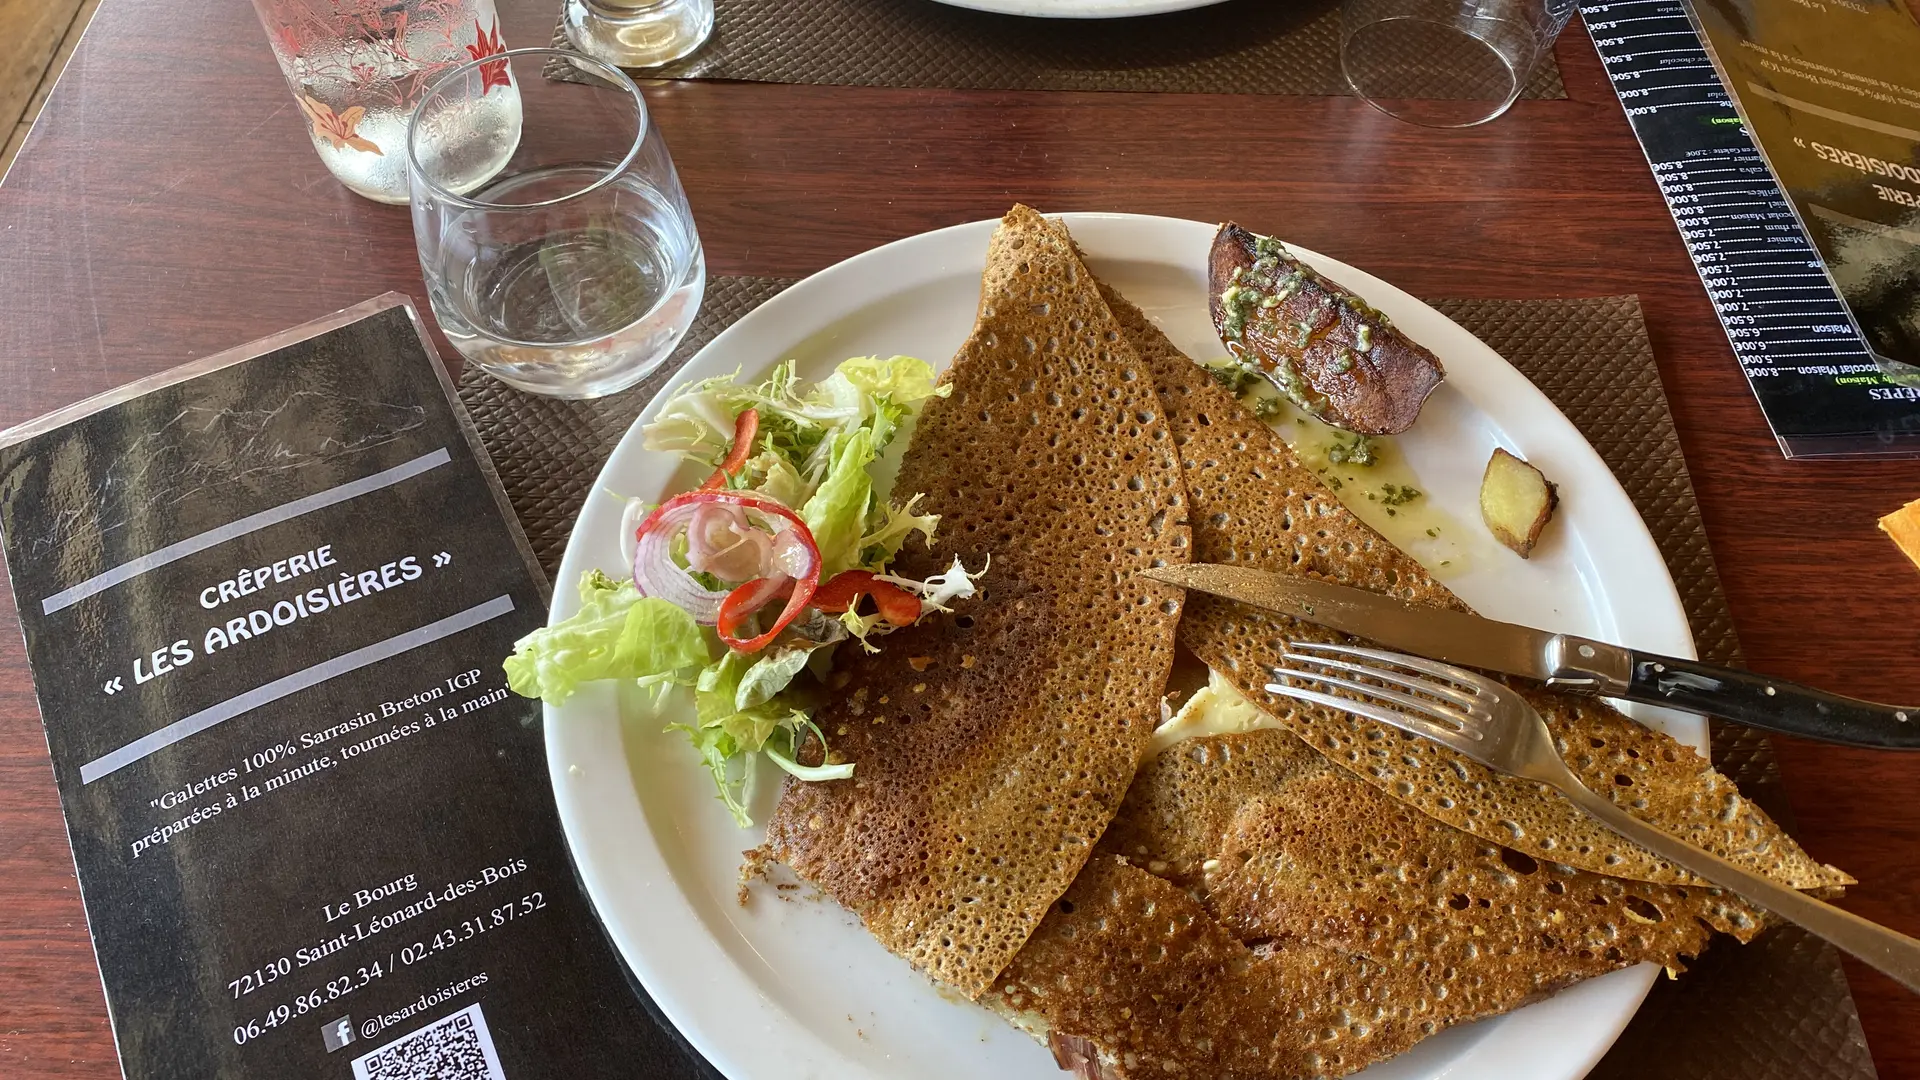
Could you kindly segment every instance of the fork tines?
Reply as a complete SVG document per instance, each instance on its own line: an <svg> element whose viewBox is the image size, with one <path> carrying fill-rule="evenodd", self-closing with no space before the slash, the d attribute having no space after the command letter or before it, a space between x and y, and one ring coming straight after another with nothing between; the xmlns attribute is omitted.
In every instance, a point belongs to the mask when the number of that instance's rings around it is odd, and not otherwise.
<svg viewBox="0 0 1920 1080"><path fill-rule="evenodd" d="M1297 665L1312 665L1320 670L1298 667L1271 667L1272 673L1284 681L1266 685L1267 692L1367 717L1462 750L1486 737L1482 726L1491 718L1481 699L1485 693L1483 677L1461 668L1405 654L1369 648L1312 642L1288 642L1282 658ZM1294 684L1301 681L1321 684L1345 692L1337 695ZM1362 682L1327 672L1345 673L1373 682ZM1344 656L1374 661L1372 665L1354 662Z"/></svg>

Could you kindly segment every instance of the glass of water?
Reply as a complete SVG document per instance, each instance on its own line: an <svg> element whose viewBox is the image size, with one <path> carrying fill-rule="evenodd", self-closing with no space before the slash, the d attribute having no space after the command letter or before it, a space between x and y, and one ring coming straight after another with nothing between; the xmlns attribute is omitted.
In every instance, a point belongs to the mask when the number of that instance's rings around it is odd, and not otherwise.
<svg viewBox="0 0 1920 1080"><path fill-rule="evenodd" d="M1345 79L1356 94L1380 111L1409 122L1432 127L1464 127L1483 123L1501 115L1514 101L1541 60L1550 55L1554 43L1576 7L1576 0L1343 0L1340 58Z"/></svg>
<svg viewBox="0 0 1920 1080"><path fill-rule="evenodd" d="M530 392L565 398L596 398L626 389L657 369L687 330L704 296L705 268L701 246L676 171L639 90L620 69L576 54L551 49L521 49L451 70L429 88L413 117L408 145L413 225L432 309L448 339L468 360L506 383ZM476 180L475 162L495 159L504 138L483 107L488 86L510 78L521 90L512 156L493 172ZM589 83L542 78L545 63L571 62Z"/></svg>

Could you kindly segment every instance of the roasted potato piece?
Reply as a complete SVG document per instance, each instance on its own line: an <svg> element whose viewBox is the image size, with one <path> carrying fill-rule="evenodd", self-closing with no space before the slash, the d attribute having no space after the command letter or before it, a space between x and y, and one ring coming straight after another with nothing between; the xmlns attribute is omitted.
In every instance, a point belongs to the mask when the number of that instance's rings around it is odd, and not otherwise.
<svg viewBox="0 0 1920 1080"><path fill-rule="evenodd" d="M1401 433L1413 424L1426 398L1445 376L1437 357L1392 327L1386 316L1346 289L1295 259L1278 241L1251 233L1230 221L1218 231L1209 256L1210 312L1216 328L1231 354L1261 371L1294 403L1323 422L1354 432L1372 435Z"/></svg>
<svg viewBox="0 0 1920 1080"><path fill-rule="evenodd" d="M1899 510L1880 519L1879 526L1893 540L1896 545L1916 566L1920 568L1920 500L1915 500Z"/></svg>
<svg viewBox="0 0 1920 1080"><path fill-rule="evenodd" d="M1557 505L1557 488L1533 465L1497 447L1485 468L1479 499L1483 520L1496 539L1523 558L1528 558Z"/></svg>

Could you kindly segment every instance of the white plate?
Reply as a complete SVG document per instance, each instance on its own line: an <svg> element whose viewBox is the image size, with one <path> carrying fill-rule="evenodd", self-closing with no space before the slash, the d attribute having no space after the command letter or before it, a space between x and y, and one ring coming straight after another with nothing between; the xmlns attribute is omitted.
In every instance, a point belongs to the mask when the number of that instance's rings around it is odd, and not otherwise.
<svg viewBox="0 0 1920 1080"><path fill-rule="evenodd" d="M1184 10L1218 4L1225 0L937 0L948 5L1010 15L1049 18L1117 18L1139 16Z"/></svg>
<svg viewBox="0 0 1920 1080"><path fill-rule="evenodd" d="M871 939L852 916L829 901L777 898L763 885L744 909L736 900L739 855L763 837L734 827L681 733L660 733L658 720L621 719L615 689L600 683L545 713L547 748L559 811L582 879L619 950L667 1016L731 1080L906 1078L921 1080L1055 1080L1061 1076L1045 1049L970 1003L945 995ZM1401 443L1431 498L1472 520L1480 472L1494 445L1506 446L1557 479L1563 498L1550 537L1527 563L1501 553L1448 583L1488 615L1689 657L1694 650L1679 599L1657 550L1624 492L1586 441L1531 383L1463 329L1394 287L1324 256L1294 250L1365 297L1442 358L1449 375ZM792 357L804 377L818 378L848 356L911 354L943 366L971 329L991 222L975 222L904 239L847 260L800 282L743 318L697 354L667 387L740 369L750 376ZM1645 965L1589 981L1518 1012L1450 1031L1364 1073L1369 1080L1443 1076L1572 1080L1590 1068L1630 1018L1658 969ZM1072 213L1065 218L1096 272L1141 307L1189 354L1202 359L1225 355L1206 315L1205 258L1215 226L1172 218ZM589 567L623 575L617 537L620 503L590 496L559 568L553 618L566 618L578 607L572 583ZM698 484L697 471L641 449L637 423L615 449L595 488L657 500ZM1642 717L1703 748L1706 725L1695 716ZM777 786L768 778L753 809L763 822Z"/></svg>

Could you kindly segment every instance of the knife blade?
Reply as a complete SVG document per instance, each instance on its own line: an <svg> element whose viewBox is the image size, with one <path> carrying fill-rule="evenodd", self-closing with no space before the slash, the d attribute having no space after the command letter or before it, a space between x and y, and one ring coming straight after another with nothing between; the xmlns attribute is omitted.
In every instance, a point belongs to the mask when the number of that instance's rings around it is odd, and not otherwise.
<svg viewBox="0 0 1920 1080"><path fill-rule="evenodd" d="M1224 564L1191 564L1148 569L1142 575L1170 584L1264 608L1429 659L1532 678L1558 688L1716 716L1753 727L1836 744L1879 749L1920 749L1920 707L1889 706L1837 695L1788 681L1453 611L1406 603L1388 596L1323 581Z"/></svg>

